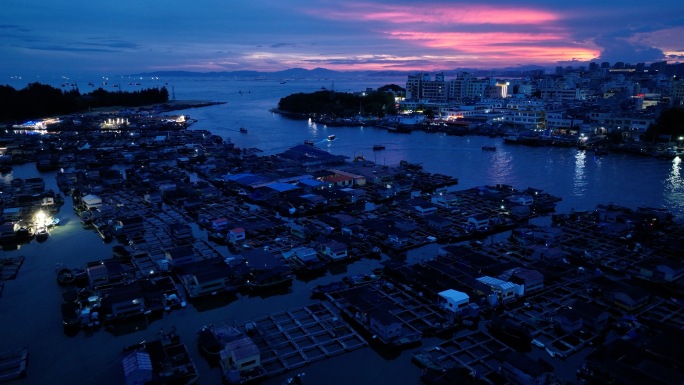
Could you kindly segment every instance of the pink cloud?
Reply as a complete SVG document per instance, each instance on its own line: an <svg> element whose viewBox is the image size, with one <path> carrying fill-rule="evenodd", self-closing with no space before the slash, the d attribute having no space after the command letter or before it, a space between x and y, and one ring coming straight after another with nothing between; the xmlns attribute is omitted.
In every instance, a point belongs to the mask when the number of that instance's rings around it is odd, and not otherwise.
<svg viewBox="0 0 684 385"><path fill-rule="evenodd" d="M411 41L420 46L441 49L457 54L484 56L490 57L495 53L502 59L517 61L526 57L530 61L543 62L573 60L590 60L599 56L600 52L596 47L575 45L569 44L563 38L563 34L549 33L520 33L498 32L472 33L450 33L393 31L387 35L399 40Z"/></svg>
<svg viewBox="0 0 684 385"><path fill-rule="evenodd" d="M548 11L528 8L491 6L474 4L454 5L415 3L415 5L390 5L366 3L346 3L341 8L329 9L315 9L305 11L317 16L331 19L348 21L353 20L384 22L394 24L412 24L416 23L437 24L506 24L510 25L533 24L544 24L560 19L560 16Z"/></svg>

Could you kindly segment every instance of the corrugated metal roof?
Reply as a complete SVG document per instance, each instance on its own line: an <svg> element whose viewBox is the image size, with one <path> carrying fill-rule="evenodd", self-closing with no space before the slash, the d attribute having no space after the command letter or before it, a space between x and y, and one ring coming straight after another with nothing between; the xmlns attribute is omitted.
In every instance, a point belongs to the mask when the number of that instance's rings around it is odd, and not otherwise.
<svg viewBox="0 0 684 385"><path fill-rule="evenodd" d="M501 290L505 290L514 289L516 286L516 284L498 279L493 277L486 276L482 276L484 277L477 278L478 281L493 287L499 288Z"/></svg>

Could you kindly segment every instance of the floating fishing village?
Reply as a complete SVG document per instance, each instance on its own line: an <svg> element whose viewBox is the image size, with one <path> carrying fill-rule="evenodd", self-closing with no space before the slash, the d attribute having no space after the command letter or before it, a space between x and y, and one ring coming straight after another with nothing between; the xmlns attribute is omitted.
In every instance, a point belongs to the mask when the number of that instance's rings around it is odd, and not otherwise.
<svg viewBox="0 0 684 385"><path fill-rule="evenodd" d="M204 326L194 335L182 335L176 330L160 330L156 337L122 348L120 366L127 384L190 384L200 381L196 363L198 356L220 368L224 384L254 383L284 375L289 383L307 383L304 374L308 365L360 349L373 349L382 356L408 355L423 374L406 382L427 385L463 383L484 384L681 384L684 373L681 347L684 342L684 228L668 210L650 207L624 207L607 202L587 211L555 212L561 196L529 186L494 185L460 189L456 178L427 171L418 164L379 165L366 159L334 155L310 143L297 144L278 154L264 156L259 148L243 148L209 131L189 128L193 121L188 117L137 112L126 114L106 113L70 118L44 128L43 135L27 135L25 128L0 135L7 173L17 164L34 163L39 171L56 171L57 191L51 191L41 177L3 180L1 241L5 250L59 236L61 209L69 199L85 232L95 233L111 246L111 256L79 266L59 264L54 268L55 291L60 294L64 334L105 333L143 316L153 331L155 319L175 316L209 298L225 296L246 298L255 293L289 292L294 280L311 281L356 261L367 260L372 268L360 274L340 274L334 282L315 286L308 303L292 304L283 299L283 310L251 319L223 319ZM0 356L0 382L12 380L42 369L28 364L29 351L22 346L3 346ZM0 258L0 292L22 278L23 257ZM430 250L430 256L414 261L412 250ZM532 224L533 218L547 218L546 224Z"/></svg>

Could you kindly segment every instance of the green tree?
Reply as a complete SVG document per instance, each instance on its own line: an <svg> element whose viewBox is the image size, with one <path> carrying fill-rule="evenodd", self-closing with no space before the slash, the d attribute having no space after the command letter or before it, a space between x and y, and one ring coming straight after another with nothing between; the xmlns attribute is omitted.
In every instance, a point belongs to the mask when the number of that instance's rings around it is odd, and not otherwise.
<svg viewBox="0 0 684 385"><path fill-rule="evenodd" d="M663 111L654 124L650 125L644 135L645 140L654 142L658 141L661 135L668 135L672 138L676 139L684 136L684 108L676 107Z"/></svg>

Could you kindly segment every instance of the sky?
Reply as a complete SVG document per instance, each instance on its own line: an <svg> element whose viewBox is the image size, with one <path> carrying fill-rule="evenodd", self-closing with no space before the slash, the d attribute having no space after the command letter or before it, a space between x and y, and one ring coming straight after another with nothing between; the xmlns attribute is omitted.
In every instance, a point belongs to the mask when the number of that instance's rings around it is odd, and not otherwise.
<svg viewBox="0 0 684 385"><path fill-rule="evenodd" d="M537 65L546 67L582 65L592 61L603 62L647 63L666 60L672 63L684 60L684 1L678 0L571 0L465 1L303 0L144 0L89 1L4 0L0 17L0 76L95 74L121 75L145 72L180 70L203 72L244 70L275 71L291 68L325 68L341 71L372 70L434 71L464 68L498 68Z"/></svg>

